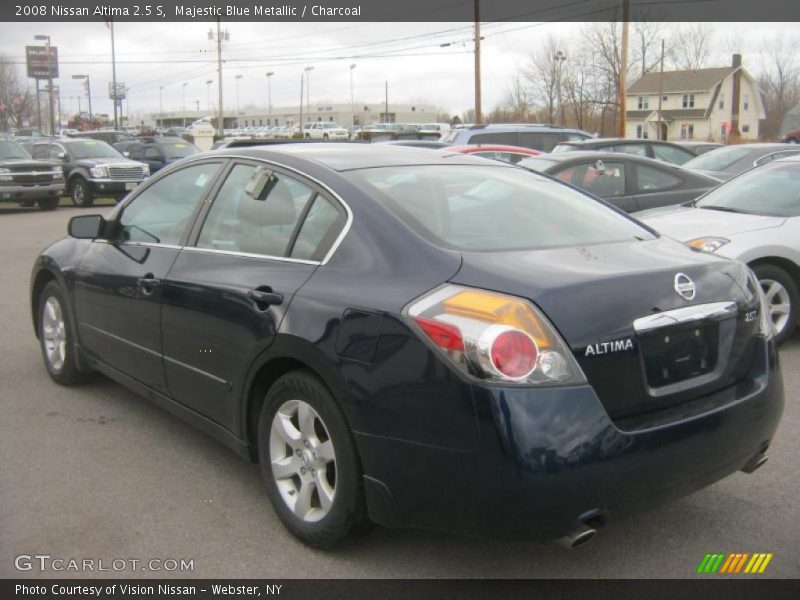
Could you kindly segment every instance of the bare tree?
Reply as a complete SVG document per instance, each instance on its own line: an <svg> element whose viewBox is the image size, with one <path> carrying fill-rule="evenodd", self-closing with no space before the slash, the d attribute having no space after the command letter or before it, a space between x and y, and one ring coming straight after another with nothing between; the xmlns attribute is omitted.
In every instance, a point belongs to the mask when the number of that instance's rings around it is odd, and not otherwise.
<svg viewBox="0 0 800 600"><path fill-rule="evenodd" d="M35 111L35 99L33 94L20 76L20 71L18 66L5 56L0 55L0 104L3 108L0 112L0 130L6 131L11 128L21 128L26 121L30 121Z"/></svg>
<svg viewBox="0 0 800 600"><path fill-rule="evenodd" d="M762 93L766 112L766 117L761 129L761 136L775 138L782 133L780 129L786 113L800 102L800 62L797 57L796 50L800 41L800 37L796 36L788 37L781 35L764 44L761 50L762 59L761 72L758 78L758 83Z"/></svg>
<svg viewBox="0 0 800 600"><path fill-rule="evenodd" d="M555 58L557 53L561 48L561 41L550 34L537 52L531 55L529 65L525 71L524 76L528 83L532 101L543 107L546 115L546 121L552 123L555 119L559 87L559 61Z"/></svg>
<svg viewBox="0 0 800 600"><path fill-rule="evenodd" d="M674 30L668 45L669 49L667 60L670 69L679 70L697 70L707 67L711 56L715 32L713 26L707 23L700 22L691 24L684 23Z"/></svg>

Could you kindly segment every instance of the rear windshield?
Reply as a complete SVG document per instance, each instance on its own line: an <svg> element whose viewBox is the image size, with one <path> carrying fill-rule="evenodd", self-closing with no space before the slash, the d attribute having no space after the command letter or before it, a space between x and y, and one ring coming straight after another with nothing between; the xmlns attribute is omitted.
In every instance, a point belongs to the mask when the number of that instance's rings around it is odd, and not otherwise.
<svg viewBox="0 0 800 600"><path fill-rule="evenodd" d="M752 150L744 146L735 146L731 147L720 148L706 153L688 161L682 165L686 168L714 171L723 171L737 161L749 155Z"/></svg>
<svg viewBox="0 0 800 600"><path fill-rule="evenodd" d="M521 169L507 167L452 165L426 165L422 166L366 169L347 173L369 194L387 207L420 235L442 246L465 251L506 251L606 243L637 239L641 240L654 238L649 231L599 202L558 182Z"/></svg>
<svg viewBox="0 0 800 600"><path fill-rule="evenodd" d="M176 142L177 143L161 144L161 147L166 158L170 160L182 158L189 156L198 152L198 149L193 144Z"/></svg>

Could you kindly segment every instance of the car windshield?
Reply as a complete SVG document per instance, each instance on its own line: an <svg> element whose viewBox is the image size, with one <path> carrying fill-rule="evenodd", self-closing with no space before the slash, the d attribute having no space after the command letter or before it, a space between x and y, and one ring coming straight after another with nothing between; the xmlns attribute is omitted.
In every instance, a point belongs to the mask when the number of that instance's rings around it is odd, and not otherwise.
<svg viewBox="0 0 800 600"><path fill-rule="evenodd" d="M469 165L424 165L426 166L377 168L352 171L348 175L420 235L441 246L466 251L495 251L528 250L549 247L610 243L619 241L652 239L653 235L646 229L590 197L550 179L517 168Z"/></svg>
<svg viewBox="0 0 800 600"><path fill-rule="evenodd" d="M0 159L30 158L30 156L21 145L11 140L0 140Z"/></svg>
<svg viewBox="0 0 800 600"><path fill-rule="evenodd" d="M719 186L698 200L695 205L699 208L768 216L787 217L800 216L800 162L774 162L747 172Z"/></svg>
<svg viewBox="0 0 800 600"><path fill-rule="evenodd" d="M122 158L122 155L116 150L105 142L97 140L85 140L81 141L71 142L68 145L72 155L76 158L80 159L85 158Z"/></svg>
<svg viewBox="0 0 800 600"><path fill-rule="evenodd" d="M683 167L691 169L695 169L713 171L723 171L737 161L749 155L753 151L745 146L733 146L714 150L692 159L684 163Z"/></svg>
<svg viewBox="0 0 800 600"><path fill-rule="evenodd" d="M198 152L198 150L193 144L176 142L177 143L161 144L164 155L168 160L180 159L189 156Z"/></svg>

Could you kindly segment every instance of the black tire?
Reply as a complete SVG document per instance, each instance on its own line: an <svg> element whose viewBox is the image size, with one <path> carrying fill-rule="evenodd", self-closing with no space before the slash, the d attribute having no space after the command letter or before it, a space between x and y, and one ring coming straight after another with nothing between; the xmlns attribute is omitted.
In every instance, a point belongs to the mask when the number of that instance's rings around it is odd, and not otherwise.
<svg viewBox="0 0 800 600"><path fill-rule="evenodd" d="M323 138L326 142L327 140L328 142L329 138L328 134L324 134Z"/></svg>
<svg viewBox="0 0 800 600"><path fill-rule="evenodd" d="M306 133L308 134L305 134L305 139L310 140L311 138L310 134Z"/></svg>
<svg viewBox="0 0 800 600"><path fill-rule="evenodd" d="M44 362L49 375L56 383L66 386L74 385L85 380L87 373L79 369L75 360L74 343L74 333L71 327L69 307L59 286L55 281L50 281L44 288L39 298L38 309L38 320L37 324L40 344ZM57 302L60 308L63 319L63 330L64 350L63 365L54 365L48 357L48 353L46 345L44 312L48 302L52 298Z"/></svg>
<svg viewBox="0 0 800 600"><path fill-rule="evenodd" d="M316 376L306 371L298 370L286 374L276 381L269 390L263 404L258 425L258 452L261 471L275 512L286 528L295 536L307 545L322 549L331 548L358 530L365 519L365 514L360 465L355 446L349 428L341 411L332 395ZM335 453L335 494L328 513L316 522L305 521L294 514L282 497L272 471L272 464L270 456L270 438L273 420L278 410L289 400L300 400L311 406L318 414L328 434Z"/></svg>
<svg viewBox="0 0 800 600"><path fill-rule="evenodd" d="M51 211L56 209L59 205L60 201L60 197L50 198L42 199L38 200L38 205L41 210L46 211Z"/></svg>
<svg viewBox="0 0 800 600"><path fill-rule="evenodd" d="M90 185L81 177L77 177L72 183L70 187L70 193L73 204L77 207L91 207L94 203L94 195Z"/></svg>
<svg viewBox="0 0 800 600"><path fill-rule="evenodd" d="M794 331L797 325L800 306L800 293L798 290L797 282L782 268L771 264L761 264L753 266L753 270L760 282L771 281L775 281L783 287L788 297L789 304L788 317L785 323L775 334L776 342L780 344L788 338ZM762 288L766 287L762 283Z"/></svg>
<svg viewBox="0 0 800 600"><path fill-rule="evenodd" d="M794 137L789 137L791 138L788 138L787 142L792 144L796 144L800 143L800 141L799 139Z"/></svg>

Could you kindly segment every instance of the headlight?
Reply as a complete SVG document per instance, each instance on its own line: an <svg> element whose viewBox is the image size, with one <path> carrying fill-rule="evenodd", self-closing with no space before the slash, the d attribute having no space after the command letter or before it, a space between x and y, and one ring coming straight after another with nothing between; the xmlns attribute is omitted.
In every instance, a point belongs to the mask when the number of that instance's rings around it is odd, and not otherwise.
<svg viewBox="0 0 800 600"><path fill-rule="evenodd" d="M758 296L759 300L759 322L757 334L769 339L774 335L774 330L772 320L769 309L769 305L760 283L755 273L749 269L749 286L754 294Z"/></svg>
<svg viewBox="0 0 800 600"><path fill-rule="evenodd" d="M90 173L92 177L97 178L108 178L108 169L102 165L98 167L94 167L90 169Z"/></svg>
<svg viewBox="0 0 800 600"><path fill-rule="evenodd" d="M685 242L685 244L695 249L705 252L712 253L731 241L729 239L718 237L701 237L703 238L698 238Z"/></svg>
<svg viewBox="0 0 800 600"><path fill-rule="evenodd" d="M460 370L479 379L503 383L538 384L577 384L585 382L585 377L568 347L545 317L530 303L514 296L454 285L445 285L415 301L407 308L406 315L421 337L439 350Z"/></svg>
<svg viewBox="0 0 800 600"><path fill-rule="evenodd" d="M145 164L142 168L143 168L143 173L144 177L146 177L150 175L150 169L149 165Z"/></svg>

